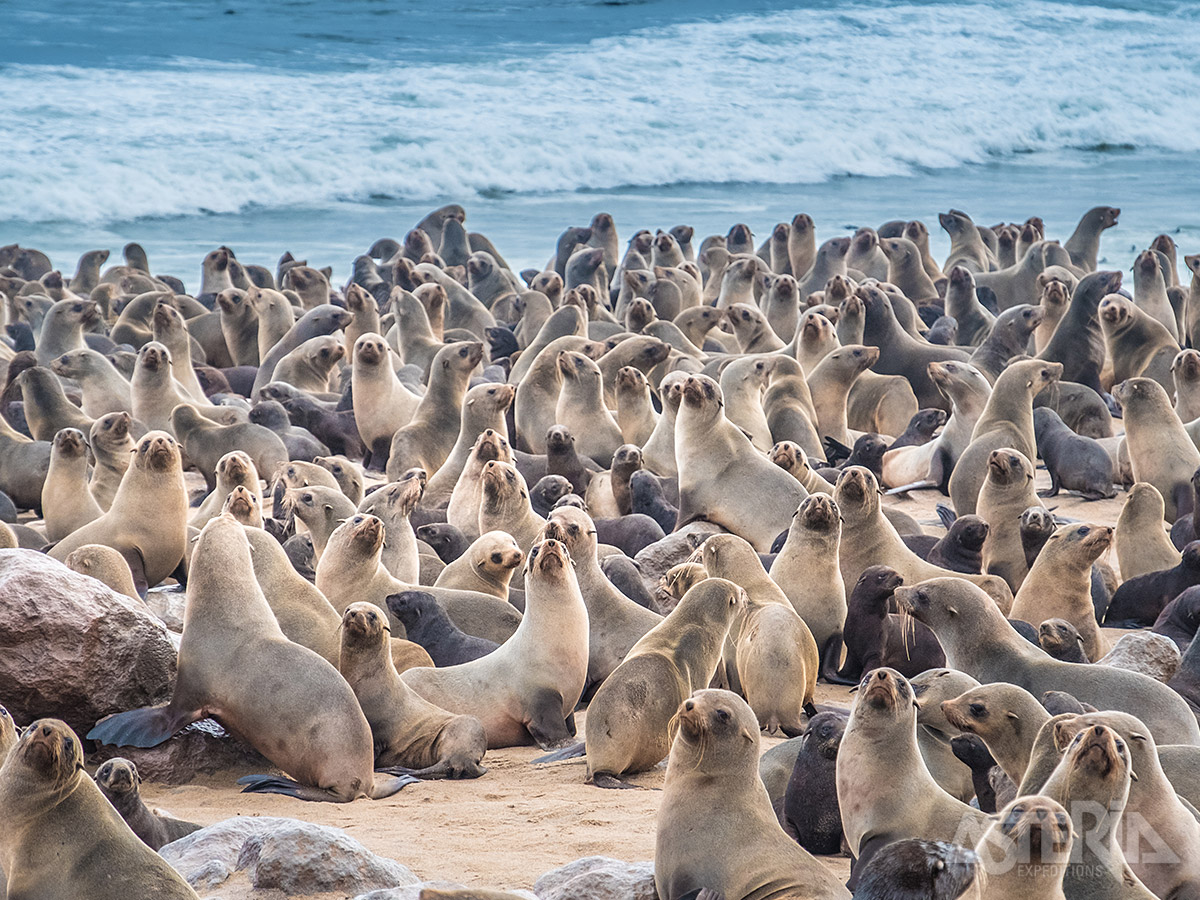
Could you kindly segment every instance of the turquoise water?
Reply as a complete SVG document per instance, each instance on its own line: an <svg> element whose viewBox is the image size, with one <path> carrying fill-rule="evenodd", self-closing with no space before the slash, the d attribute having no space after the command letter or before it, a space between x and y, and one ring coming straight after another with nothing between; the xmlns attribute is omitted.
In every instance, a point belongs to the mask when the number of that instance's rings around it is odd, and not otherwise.
<svg viewBox="0 0 1200 900"><path fill-rule="evenodd" d="M812 214L822 238L861 225L962 207L984 223L1042 215L1051 234L1065 237L1084 208L1101 203L1122 207L1121 226L1106 233L1102 253L1120 264L1162 230L1191 253L1200 245L1200 3L1056 3L1034 0L982 3L552 2L528 0L288 2L120 0L103 4L17 0L0 4L8 37L0 53L0 242L40 247L65 269L85 250L139 240L158 271L176 273L193 286L203 252L225 242L245 261L271 264L285 249L346 275L351 259L381 236L400 237L429 208L451 200L467 206L469 229L487 232L514 266L544 264L561 229L609 210L622 233L688 222L705 235L744 220L760 235L800 210ZM935 226L935 253L946 246Z"/></svg>

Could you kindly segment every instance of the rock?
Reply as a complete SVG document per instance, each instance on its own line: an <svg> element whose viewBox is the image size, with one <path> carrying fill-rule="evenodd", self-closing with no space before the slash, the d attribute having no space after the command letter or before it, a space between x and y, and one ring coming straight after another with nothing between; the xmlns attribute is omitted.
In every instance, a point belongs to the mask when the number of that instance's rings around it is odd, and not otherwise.
<svg viewBox="0 0 1200 900"><path fill-rule="evenodd" d="M135 763L142 780L172 784L185 784L200 776L227 773L232 781L241 775L275 771L275 766L250 747L226 732L214 720L206 719L190 725L167 741L153 748L117 747L101 744L88 758L89 763L97 765L110 758L123 757Z"/></svg>
<svg viewBox="0 0 1200 900"><path fill-rule="evenodd" d="M176 584L165 588L152 588L147 592L146 606L170 631L179 633L183 631L184 614L186 606L186 592Z"/></svg>
<svg viewBox="0 0 1200 900"><path fill-rule="evenodd" d="M342 830L286 818L260 817L236 817L209 826L161 848L160 855L196 889L211 889L243 870L256 890L278 890L291 897L334 891L348 896L420 884L411 871L397 862L377 856Z"/></svg>
<svg viewBox="0 0 1200 900"><path fill-rule="evenodd" d="M175 674L176 654L166 628L141 604L39 552L13 549L0 551L0 697L18 722L28 722L41 717L60 717L82 736L105 715L169 701Z"/></svg>
<svg viewBox="0 0 1200 900"><path fill-rule="evenodd" d="M534 892L540 900L658 900L654 879L654 866L652 862L628 863L601 856L593 856L580 859L540 876L534 886Z"/></svg>
<svg viewBox="0 0 1200 900"><path fill-rule="evenodd" d="M357 896L354 900L423 900L422 892L426 890L435 891L471 891L466 886L452 882L436 881L432 881L404 887L375 891ZM501 895L506 897L519 898L523 900L538 900L535 894L524 890L514 890L501 892L488 892L493 897ZM470 893L456 900L468 900Z"/></svg>
<svg viewBox="0 0 1200 900"><path fill-rule="evenodd" d="M689 524L682 529L672 533L640 550L634 558L640 568L642 576L649 590L654 591L661 576L674 566L686 560L691 554L708 536L724 532L719 526L703 521L698 521Z"/></svg>
<svg viewBox="0 0 1200 900"><path fill-rule="evenodd" d="M1175 675L1181 663L1181 653L1175 642L1163 635L1147 631L1124 634L1112 647L1109 653L1099 660L1097 664L1120 668L1142 673L1165 683Z"/></svg>

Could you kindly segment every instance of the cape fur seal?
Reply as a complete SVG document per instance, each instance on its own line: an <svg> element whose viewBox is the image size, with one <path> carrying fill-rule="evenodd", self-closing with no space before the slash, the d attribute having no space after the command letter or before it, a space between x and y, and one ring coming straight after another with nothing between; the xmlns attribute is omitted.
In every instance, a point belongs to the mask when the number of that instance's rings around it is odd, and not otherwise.
<svg viewBox="0 0 1200 900"><path fill-rule="evenodd" d="M803 897L813 900L849 900L850 895L830 871L786 835L778 823L765 788L758 775L759 739L757 723L747 703L728 691L702 689L681 704L677 713L678 727L672 744L658 817L654 867L656 889L661 900L681 900L705 889L719 896L770 900ZM730 827L719 830L697 827L697 823L717 811Z"/></svg>
<svg viewBox="0 0 1200 900"><path fill-rule="evenodd" d="M166 844L199 830L201 825L176 819L157 810L150 810L141 798L139 790L141 778L135 765L128 760L118 757L104 762L96 771L94 779L103 794L133 831L151 849L157 851Z"/></svg>
<svg viewBox="0 0 1200 900"><path fill-rule="evenodd" d="M158 746L191 722L212 716L291 776L254 775L238 780L250 790L286 794L300 799L349 802L361 797L381 798L393 794L414 779L403 776L374 775L371 730L352 691L336 669L313 651L287 640L255 580L248 542L241 525L224 514L206 525L194 549L177 680L170 704L163 707L149 707L106 717L89 732L88 738L116 746ZM288 739L300 731L308 736L301 744ZM323 699L318 706L311 703L315 695Z"/></svg>
<svg viewBox="0 0 1200 900"><path fill-rule="evenodd" d="M106 900L197 899L197 895L176 871L136 836L83 769L84 757L80 741L66 724L53 718L33 721L0 767L0 796L7 820L0 836L0 856L4 861L8 897L35 900L58 900L69 897L85 897Z"/></svg>
<svg viewBox="0 0 1200 900"><path fill-rule="evenodd" d="M730 581L708 578L689 589L672 612L634 645L614 672L604 681L589 704L585 735L589 778L600 787L614 786L615 776L650 769L670 752L671 724L679 705L697 690L709 685L720 661L723 642L732 621L745 609L746 593Z"/></svg>

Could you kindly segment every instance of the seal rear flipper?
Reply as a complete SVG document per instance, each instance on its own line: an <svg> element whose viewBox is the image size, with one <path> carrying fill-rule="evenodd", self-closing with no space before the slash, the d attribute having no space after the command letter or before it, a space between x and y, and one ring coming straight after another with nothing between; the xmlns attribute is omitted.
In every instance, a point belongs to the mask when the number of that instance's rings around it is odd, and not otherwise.
<svg viewBox="0 0 1200 900"><path fill-rule="evenodd" d="M421 769L412 769L401 766L383 767L375 769L376 773L385 773L393 775L410 776L417 781L428 779L433 780L445 779L450 780L456 780L480 777L487 772L486 768L481 766L473 760L463 758L461 759L443 759L431 766Z"/></svg>
<svg viewBox="0 0 1200 900"><path fill-rule="evenodd" d="M415 783L419 783L421 779L412 774L402 773L395 773L388 769L379 769L375 771L372 787L369 793L370 799L375 800L386 798L395 794L408 785Z"/></svg>
<svg viewBox="0 0 1200 900"><path fill-rule="evenodd" d="M705 519L705 513L701 510L694 509L690 501L692 500L690 491L686 493L681 491L679 506L677 512L675 525L673 531L677 531L694 521Z"/></svg>
<svg viewBox="0 0 1200 900"><path fill-rule="evenodd" d="M549 688L540 688L529 699L525 726L536 743L545 750L550 751L555 750L568 743L574 735L573 719L570 727L563 713L563 698L560 692Z"/></svg>
<svg viewBox="0 0 1200 900"><path fill-rule="evenodd" d="M163 743L186 726L203 718L206 714L201 710L173 711L169 705L161 707L148 707L111 715L98 722L88 733L86 737L99 743L120 747L129 746L141 748L151 748Z"/></svg>
<svg viewBox="0 0 1200 900"><path fill-rule="evenodd" d="M893 841L891 837L877 836L866 836L860 845L857 857L853 859L850 877L846 883L846 887L853 893L865 867L870 861L872 857Z"/></svg>
<svg viewBox="0 0 1200 900"><path fill-rule="evenodd" d="M957 514L953 508L946 504L940 502L936 504L935 510L940 522L948 531L957 519Z"/></svg>
<svg viewBox="0 0 1200 900"><path fill-rule="evenodd" d="M581 758L586 756L586 745L584 741L579 741L547 754L532 760L530 764L539 764L559 761L576 758Z"/></svg>
<svg viewBox="0 0 1200 900"><path fill-rule="evenodd" d="M609 773L594 773L589 780L591 784L598 788L607 789L641 789L636 785L630 784Z"/></svg>
<svg viewBox="0 0 1200 900"><path fill-rule="evenodd" d="M307 801L319 801L336 802L342 799L325 789L304 785L284 776L260 774L243 776L237 780L238 784L244 785L242 793L276 793Z"/></svg>

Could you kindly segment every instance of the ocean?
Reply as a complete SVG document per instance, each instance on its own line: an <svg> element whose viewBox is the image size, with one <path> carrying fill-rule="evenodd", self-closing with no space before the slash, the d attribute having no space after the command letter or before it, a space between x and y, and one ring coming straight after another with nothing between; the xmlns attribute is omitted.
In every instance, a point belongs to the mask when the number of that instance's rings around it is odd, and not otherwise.
<svg viewBox="0 0 1200 900"><path fill-rule="evenodd" d="M401 237L426 211L449 201L466 206L468 229L486 233L515 268L544 265L561 230L608 210L624 239L636 229L693 224L701 237L745 221L760 238L802 210L814 216L819 240L896 217L925 219L937 256L949 248L935 214L951 207L966 209L981 225L1042 215L1050 236L1065 239L1084 210L1098 203L1122 207L1120 226L1105 233L1101 256L1122 269L1158 232L1170 233L1184 252L1200 252L1200 2L791 2L688 0L399 0L2 0L6 39L0 54L0 242L40 248L67 272L86 250L142 242L156 272L175 274L194 290L203 253L225 243L244 261L272 266L285 249L345 279L353 259L379 237Z"/></svg>

